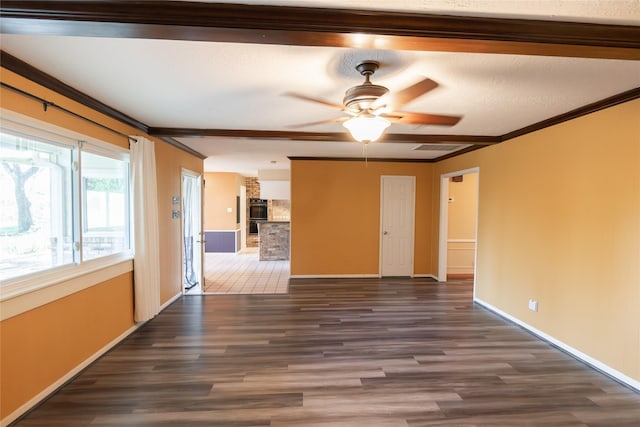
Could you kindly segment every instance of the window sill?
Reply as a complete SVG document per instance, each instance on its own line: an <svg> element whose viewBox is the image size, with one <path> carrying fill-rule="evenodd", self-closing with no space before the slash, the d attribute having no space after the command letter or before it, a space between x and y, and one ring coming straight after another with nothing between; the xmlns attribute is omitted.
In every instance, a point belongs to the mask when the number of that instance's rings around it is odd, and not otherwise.
<svg viewBox="0 0 640 427"><path fill-rule="evenodd" d="M2 284L0 291L0 320L4 320L40 306L80 291L133 270L133 256L129 253L123 253L89 261L78 265L70 265L41 274L33 275L17 281Z"/></svg>

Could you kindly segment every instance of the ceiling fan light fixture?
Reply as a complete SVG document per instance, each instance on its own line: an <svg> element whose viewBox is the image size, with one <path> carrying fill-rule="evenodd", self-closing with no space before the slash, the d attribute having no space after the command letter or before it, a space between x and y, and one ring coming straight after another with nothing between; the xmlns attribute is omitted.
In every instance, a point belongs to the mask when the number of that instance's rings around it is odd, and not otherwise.
<svg viewBox="0 0 640 427"><path fill-rule="evenodd" d="M357 141L366 143L376 141L390 124L389 120L382 117L373 115L368 113L363 113L348 120L343 123L343 126L348 129L351 134Z"/></svg>

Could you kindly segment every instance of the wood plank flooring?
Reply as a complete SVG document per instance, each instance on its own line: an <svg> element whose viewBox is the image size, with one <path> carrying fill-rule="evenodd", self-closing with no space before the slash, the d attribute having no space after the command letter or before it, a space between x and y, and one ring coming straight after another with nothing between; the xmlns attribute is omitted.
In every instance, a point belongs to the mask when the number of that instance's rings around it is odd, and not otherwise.
<svg viewBox="0 0 640 427"><path fill-rule="evenodd" d="M289 294L194 296L183 297L111 351L17 424L21 426L364 426L640 426L640 395L478 306L473 306L471 283L459 280L443 285L424 279L318 280L291 280Z"/></svg>

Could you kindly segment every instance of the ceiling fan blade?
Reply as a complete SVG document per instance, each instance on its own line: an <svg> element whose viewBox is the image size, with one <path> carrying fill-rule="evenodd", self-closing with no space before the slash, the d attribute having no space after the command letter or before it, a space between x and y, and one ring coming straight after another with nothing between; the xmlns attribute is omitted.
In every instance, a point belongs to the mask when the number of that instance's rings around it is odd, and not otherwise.
<svg viewBox="0 0 640 427"><path fill-rule="evenodd" d="M324 105L328 107L340 110L344 110L344 106L332 103L328 101L321 99L305 95L292 92L287 92L283 95L296 98L303 100L312 102Z"/></svg>
<svg viewBox="0 0 640 427"><path fill-rule="evenodd" d="M380 98L375 104L377 106L381 106L387 103L391 103L390 107L394 109L399 108L416 98L434 89L439 86L436 82L428 78L426 78L414 84L399 91L394 91L390 94Z"/></svg>
<svg viewBox="0 0 640 427"><path fill-rule="evenodd" d="M431 114L424 113L402 112L396 111L388 116L384 115L382 116L387 118L394 123L405 124L430 125L453 126L459 122L462 118L462 116L455 116Z"/></svg>
<svg viewBox="0 0 640 427"><path fill-rule="evenodd" d="M351 117L339 117L341 118L330 119L311 122L293 125L287 126L290 128L300 128L317 125L337 122L338 123L343 122L350 118Z"/></svg>

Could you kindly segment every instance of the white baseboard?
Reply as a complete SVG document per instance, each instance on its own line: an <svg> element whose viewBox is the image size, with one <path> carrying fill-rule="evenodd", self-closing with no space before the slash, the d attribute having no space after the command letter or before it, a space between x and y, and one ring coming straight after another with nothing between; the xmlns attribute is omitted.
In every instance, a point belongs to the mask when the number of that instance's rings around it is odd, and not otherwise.
<svg viewBox="0 0 640 427"><path fill-rule="evenodd" d="M327 279L332 278L380 278L379 274L330 274L328 275L291 275L290 278L293 279L321 278Z"/></svg>
<svg viewBox="0 0 640 427"><path fill-rule="evenodd" d="M291 275L290 278L293 279L303 279L328 278L338 278L336 279L345 278L382 278L382 276L375 274L332 274L328 275ZM410 277L415 278L429 278L433 279L437 281L437 277L432 274L415 274Z"/></svg>
<svg viewBox="0 0 640 427"><path fill-rule="evenodd" d="M594 368L622 383L640 392L640 381L634 379L619 371L588 355L545 333L509 314L478 298L473 298L475 302L498 315L522 327L542 339L561 349Z"/></svg>
<svg viewBox="0 0 640 427"><path fill-rule="evenodd" d="M437 277L435 275L431 274L415 274L411 277L418 278L430 278L435 280L438 281Z"/></svg>
<svg viewBox="0 0 640 427"><path fill-rule="evenodd" d="M178 299L182 296L183 296L182 292L179 292L179 293L175 295L163 304L161 305L159 309L159 313L161 312Z"/></svg>
<svg viewBox="0 0 640 427"><path fill-rule="evenodd" d="M0 426L5 427L53 393L67 382L75 377L79 373L129 335L139 328L144 323L140 323L133 326L75 367L73 369L19 407L6 417L0 421Z"/></svg>

